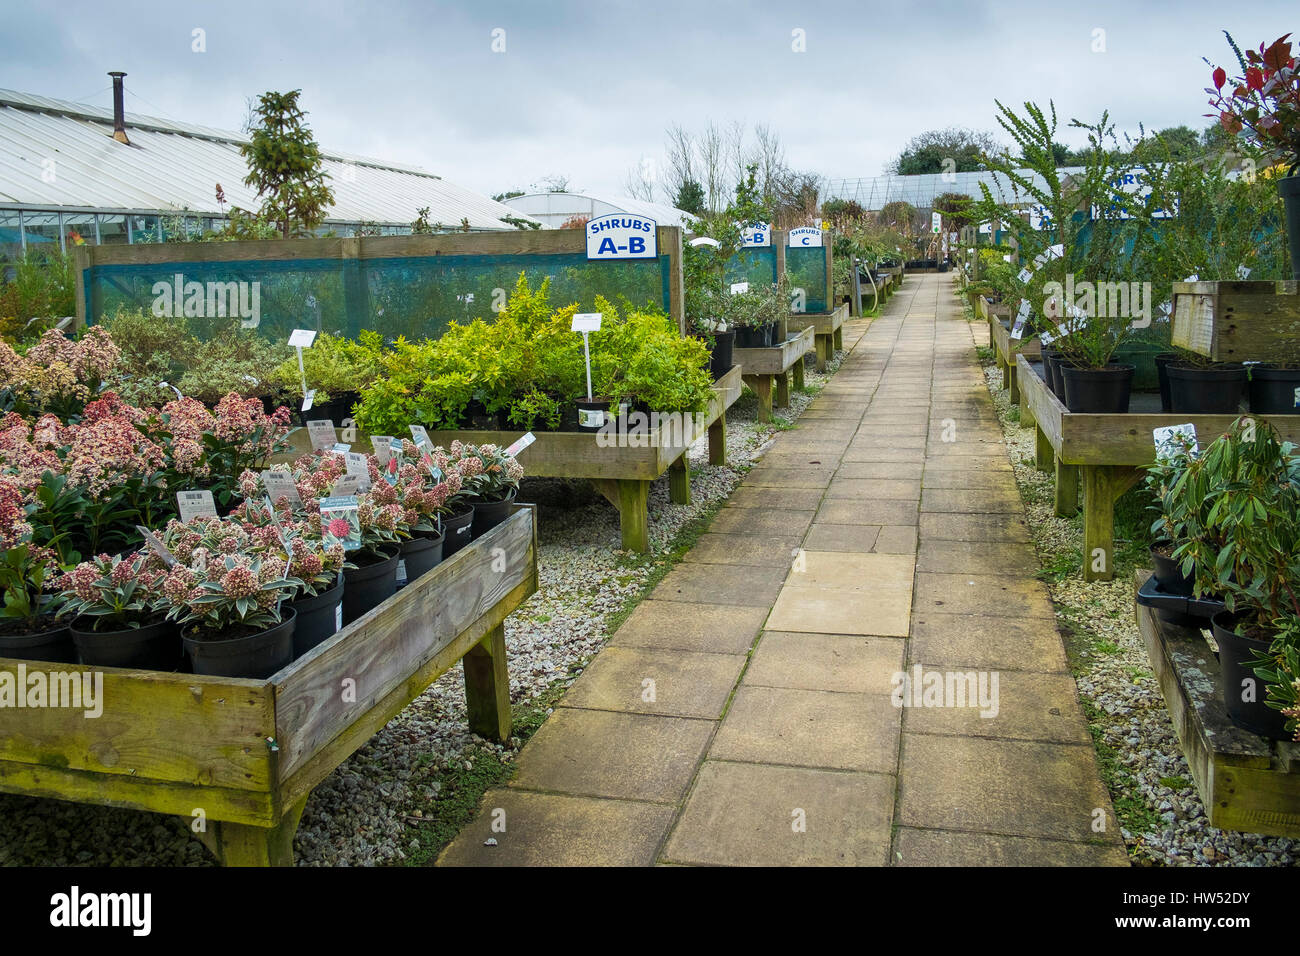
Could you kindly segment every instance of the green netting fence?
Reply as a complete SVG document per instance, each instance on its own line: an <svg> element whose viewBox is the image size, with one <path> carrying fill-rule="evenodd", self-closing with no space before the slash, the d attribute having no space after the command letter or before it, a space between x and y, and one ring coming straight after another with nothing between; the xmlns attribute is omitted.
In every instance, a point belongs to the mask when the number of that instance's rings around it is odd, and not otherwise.
<svg viewBox="0 0 1300 956"><path fill-rule="evenodd" d="M283 340L296 327L355 337L362 328L378 331L387 339L438 337L453 320L463 323L479 318L490 320L524 273L534 288L549 277L553 307L577 303L582 311L595 311L598 295L618 306L651 307L671 312L673 256L665 254L654 260L588 261L582 252L408 255L387 257L253 258L212 259L212 245L176 247L178 252L200 248L204 257L152 262L91 262L82 269L83 320L92 324L122 308L169 315L184 314L195 334L207 338L239 317L271 338ZM129 256L130 247L113 248L114 258Z"/></svg>
<svg viewBox="0 0 1300 956"><path fill-rule="evenodd" d="M800 247L792 246L786 248L784 257L785 263L785 272L791 289L803 289L805 296L805 311L812 313L828 312L826 250L822 247Z"/></svg>

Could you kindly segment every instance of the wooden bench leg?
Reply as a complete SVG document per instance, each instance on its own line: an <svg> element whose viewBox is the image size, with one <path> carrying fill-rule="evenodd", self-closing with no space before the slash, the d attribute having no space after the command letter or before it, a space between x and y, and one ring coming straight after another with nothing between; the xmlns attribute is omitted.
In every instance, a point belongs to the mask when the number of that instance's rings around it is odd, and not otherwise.
<svg viewBox="0 0 1300 956"><path fill-rule="evenodd" d="M647 501L649 481L636 479L618 479L619 503L622 546L625 550L644 552L649 550Z"/></svg>
<svg viewBox="0 0 1300 956"><path fill-rule="evenodd" d="M832 337L832 342L833 346L836 351L843 351L843 345L842 328L838 328L834 330Z"/></svg>
<svg viewBox="0 0 1300 956"><path fill-rule="evenodd" d="M789 407L789 372L782 372L775 376L776 386L776 398L774 404L777 407Z"/></svg>
<svg viewBox="0 0 1300 956"><path fill-rule="evenodd" d="M209 822L209 831L201 838L223 866L238 867L268 866L289 867L294 865L293 841L308 795L304 795L287 809L277 826L265 827L221 821Z"/></svg>
<svg viewBox="0 0 1300 956"><path fill-rule="evenodd" d="M709 463L714 466L722 466L726 464L726 421L724 412L708 427Z"/></svg>
<svg viewBox="0 0 1300 956"><path fill-rule="evenodd" d="M803 357L800 357L791 368L791 372L793 381L793 387L797 390L802 390L805 386L805 369Z"/></svg>
<svg viewBox="0 0 1300 956"><path fill-rule="evenodd" d="M1007 377L1009 392L1009 401L1011 405L1019 405L1021 400L1018 379L1018 368L1013 362L1008 364L1007 369Z"/></svg>
<svg viewBox="0 0 1300 956"><path fill-rule="evenodd" d="M1049 473L1053 470L1055 453L1044 431L1036 425L1036 467L1038 471Z"/></svg>
<svg viewBox="0 0 1300 956"><path fill-rule="evenodd" d="M830 337L825 335L818 334L814 336L815 343L816 363L817 371L821 372L824 371L829 360L828 351Z"/></svg>
<svg viewBox="0 0 1300 956"><path fill-rule="evenodd" d="M1084 516L1083 576L1086 581L1111 580L1114 573L1113 542L1114 506L1120 496L1137 481L1141 472L1130 466L1081 466Z"/></svg>
<svg viewBox="0 0 1300 956"><path fill-rule="evenodd" d="M997 359L997 363L1002 375L1002 383L1001 387L1005 390L1010 388L1011 384L1011 376L1010 363L999 354Z"/></svg>
<svg viewBox="0 0 1300 956"><path fill-rule="evenodd" d="M504 624L495 627L477 644L468 650L462 659L469 730L481 737L502 743L509 740L512 722Z"/></svg>
<svg viewBox="0 0 1300 956"><path fill-rule="evenodd" d="M1077 513L1078 507L1079 475L1078 466L1065 464L1058 456L1055 460L1055 514L1060 517L1071 517Z"/></svg>
<svg viewBox="0 0 1300 956"><path fill-rule="evenodd" d="M1022 428L1036 428L1036 420L1028 403L1022 400L1019 407L1019 423Z"/></svg>
<svg viewBox="0 0 1300 956"><path fill-rule="evenodd" d="M691 504L690 469L686 451L669 465L669 481L670 499L674 504L683 505Z"/></svg>
<svg viewBox="0 0 1300 956"><path fill-rule="evenodd" d="M772 389L771 376L767 375L743 375L744 382L754 391L758 401L758 411L757 420L764 423L770 422L772 415L772 398L771 393Z"/></svg>

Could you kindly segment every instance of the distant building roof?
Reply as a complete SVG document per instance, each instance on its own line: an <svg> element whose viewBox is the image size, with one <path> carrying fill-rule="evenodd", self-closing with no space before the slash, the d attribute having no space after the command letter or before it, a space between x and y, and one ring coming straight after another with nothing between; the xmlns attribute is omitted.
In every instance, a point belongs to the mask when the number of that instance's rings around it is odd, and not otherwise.
<svg viewBox="0 0 1300 956"><path fill-rule="evenodd" d="M549 228L556 228L575 216L591 218L612 213L623 212L644 216L655 220L658 225L686 227L688 214L672 206L625 197L605 195L595 196L569 192L541 192L514 197L503 201L506 205L544 223Z"/></svg>
<svg viewBox="0 0 1300 956"><path fill-rule="evenodd" d="M255 194L242 183L248 168L237 147L249 139L243 134L130 113L124 115L130 146L113 140L113 110L0 89L0 209L138 213L169 213L185 209L210 216L224 213L215 200L215 185L220 182L229 205L253 210L258 204ZM429 207L429 221L455 228L466 218L474 229L512 229L501 217L518 216L518 212L424 170L321 148L336 200L327 215L327 222L409 225L421 208Z"/></svg>
<svg viewBox="0 0 1300 956"><path fill-rule="evenodd" d="M981 195L979 183L986 183L995 198L1018 203L1030 201L1030 197L1020 194L1006 178L994 172L959 172L948 174L888 175L855 179L830 180L825 197L856 201L865 209L875 212L891 202L904 201L919 209L930 208L935 197L945 193L959 193L978 199ZM1028 170L1019 170L1040 185L1046 185L1041 176ZM1084 167L1062 167L1058 171L1062 176L1080 172Z"/></svg>

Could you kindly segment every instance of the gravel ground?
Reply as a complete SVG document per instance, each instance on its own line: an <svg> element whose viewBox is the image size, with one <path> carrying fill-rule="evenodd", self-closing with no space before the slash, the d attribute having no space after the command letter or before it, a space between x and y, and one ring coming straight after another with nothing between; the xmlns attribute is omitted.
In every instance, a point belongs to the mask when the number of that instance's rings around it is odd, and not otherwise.
<svg viewBox="0 0 1300 956"><path fill-rule="evenodd" d="M607 639L609 618L640 596L687 524L717 507L761 455L775 430L755 421L757 402L747 391L728 413L728 467L708 465L706 438L691 448L692 505L670 505L666 477L652 483L649 499L650 556L620 551L618 513L584 481L526 479L519 498L539 503L540 589L505 622L513 703L525 702L556 686L570 683ZM413 829L436 808L446 771L484 759L510 763L519 750L517 738L507 746L489 743L467 732L461 668L453 667L315 789L309 799L294 844L299 866L400 864L419 844ZM213 866L212 857L179 817L0 794L0 865L136 865ZM786 421L796 419L814 396L791 391L791 407L777 411ZM822 375L807 367L805 384L814 391L837 369L843 353Z"/></svg>
<svg viewBox="0 0 1300 956"><path fill-rule="evenodd" d="M1293 866L1300 854L1295 840L1218 829L1209 825L1133 617L1132 574L1118 573L1111 582L1084 582L1078 572L1082 535L1080 519L1059 519L1053 511L1054 478L1034 468L1034 431L1009 420L1009 394L1001 389L1000 371L988 363L984 371L998 412L1042 567L1063 572L1045 575L1063 631L1073 631L1077 655L1072 662L1080 696L1093 709L1090 718L1102 763L1113 753L1114 765L1108 784L1124 827L1123 834L1131 859L1139 865L1214 866Z"/></svg>

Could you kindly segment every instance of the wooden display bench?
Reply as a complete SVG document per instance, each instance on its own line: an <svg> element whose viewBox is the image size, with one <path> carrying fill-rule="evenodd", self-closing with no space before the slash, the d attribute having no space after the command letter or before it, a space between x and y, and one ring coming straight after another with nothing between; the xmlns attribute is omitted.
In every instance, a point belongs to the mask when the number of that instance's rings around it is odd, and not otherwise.
<svg viewBox="0 0 1300 956"><path fill-rule="evenodd" d="M527 477L587 478L620 513L621 545L625 550L649 551L647 500L650 482L669 472L671 500L677 505L691 502L687 453L696 440L708 433L710 465L725 465L726 431L725 414L742 392L741 368L735 363L731 369L713 383L709 409L696 417L690 429L635 432L628 441L602 447L594 432L535 432L535 441L519 455ZM433 444L445 447L455 440L471 444L493 443L505 448L521 436L522 430L439 430L429 432ZM311 450L307 429L298 427L288 434L292 450L275 460L290 461ZM369 437L358 430L354 436L336 427L340 441L351 443L359 450L370 451Z"/></svg>
<svg viewBox="0 0 1300 956"><path fill-rule="evenodd" d="M791 313L787 318L787 330L797 331L807 327L813 327L815 341L816 367L819 372L824 370L834 356L835 352L843 349L842 332L842 324L848 316L848 305L841 305L832 311L824 313Z"/></svg>
<svg viewBox="0 0 1300 956"><path fill-rule="evenodd" d="M1300 744L1265 739L1232 723L1224 708L1219 664L1202 631L1161 622L1154 609L1134 603L1137 623L1155 675L1210 824L1219 828L1287 837L1300 837ZM1150 572L1139 571L1135 582L1140 589Z"/></svg>
<svg viewBox="0 0 1300 956"><path fill-rule="evenodd" d="M1041 361L1041 346L1037 338L1015 340L1011 338L1011 320L1007 318L990 319L990 341L995 354L996 363L1002 374L1002 387L1010 391L1010 403L1020 404L1020 396L1017 365L1015 359L1016 354L1024 354L1033 362Z"/></svg>
<svg viewBox="0 0 1300 956"><path fill-rule="evenodd" d="M1085 580L1110 580L1113 576L1113 522L1115 501L1143 477L1145 468L1154 462L1154 428L1192 422L1203 446L1227 431L1240 415L1207 415L1159 412L1159 395L1134 392L1128 414L1070 413L1043 380L1041 363L1032 363L1023 352L1017 355L1021 424L1036 428L1036 464L1040 471L1056 473L1055 509L1058 516L1067 517L1076 514L1081 491L1084 516L1083 570ZM1300 441L1300 415L1255 416L1256 420L1270 422L1285 441Z"/></svg>
<svg viewBox="0 0 1300 956"><path fill-rule="evenodd" d="M758 421L770 422L774 405L772 381L776 381L776 407L786 407L789 403L789 391L793 377L793 388L802 388L804 383L803 357L813 348L814 327L809 325L786 338L780 345L766 348L733 348L733 361L743 370L743 380L756 394L759 406Z"/></svg>
<svg viewBox="0 0 1300 956"><path fill-rule="evenodd" d="M1176 283L1172 285L1173 314L1171 329L1172 344L1205 355L1216 361L1248 361L1253 360L1291 363L1300 361L1300 281L1219 281Z"/></svg>
<svg viewBox="0 0 1300 956"><path fill-rule="evenodd" d="M6 709L0 736L0 792L179 815L225 865L293 865L293 837L310 791L458 661L463 662L469 727L480 736L504 743L510 736L511 716L503 621L538 588L536 520L532 506L519 506L508 519L270 678L259 680L0 659L0 671L41 670L63 674L103 673L103 715L91 720L79 708Z"/></svg>

